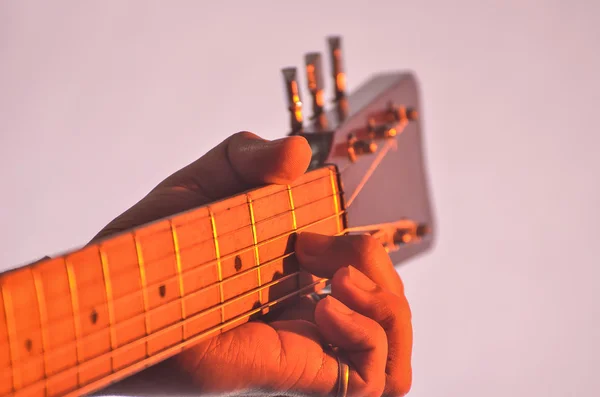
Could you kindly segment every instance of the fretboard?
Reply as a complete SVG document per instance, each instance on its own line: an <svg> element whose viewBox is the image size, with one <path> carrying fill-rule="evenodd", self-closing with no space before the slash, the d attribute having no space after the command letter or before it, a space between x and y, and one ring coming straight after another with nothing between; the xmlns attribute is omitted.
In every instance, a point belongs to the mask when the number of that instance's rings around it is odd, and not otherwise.
<svg viewBox="0 0 600 397"><path fill-rule="evenodd" d="M140 227L75 251L2 274L0 278L0 396L39 396L80 395L94 391L176 354L189 345L247 322L252 316L266 313L272 307L293 297L322 288L325 281L301 271L293 251L293 237L296 232L309 231L332 235L344 232L343 199L336 169L332 166L309 172L290 186L266 186L225 200Z"/></svg>

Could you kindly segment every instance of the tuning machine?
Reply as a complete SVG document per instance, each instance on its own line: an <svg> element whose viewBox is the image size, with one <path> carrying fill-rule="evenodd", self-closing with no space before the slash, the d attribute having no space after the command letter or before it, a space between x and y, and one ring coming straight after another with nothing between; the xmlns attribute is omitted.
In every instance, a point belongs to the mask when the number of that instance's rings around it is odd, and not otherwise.
<svg viewBox="0 0 600 397"><path fill-rule="evenodd" d="M431 234L431 229L429 225L425 223L420 223L413 220L403 219L395 222L372 225L367 228L355 228L354 231L359 232L366 232L379 241L388 252L396 251L403 246L410 244L418 243Z"/></svg>
<svg viewBox="0 0 600 397"><path fill-rule="evenodd" d="M371 139L361 139L357 137L354 133L349 133L347 143L348 147L347 149L349 158L354 163L359 155L368 154L374 153L377 149L377 144Z"/></svg>
<svg viewBox="0 0 600 397"><path fill-rule="evenodd" d="M395 137L398 133L397 128L388 124L377 124L374 118L369 118L367 125L367 133L371 139L380 139L391 138Z"/></svg>
<svg viewBox="0 0 600 397"><path fill-rule="evenodd" d="M312 98L312 107L313 113L311 118L319 128L326 128L327 124L327 120L324 110L325 99L324 98L324 84L321 54L317 52L306 53L305 58L306 72L308 88Z"/></svg>
<svg viewBox="0 0 600 397"><path fill-rule="evenodd" d="M282 69L282 71L288 105L288 109L290 112L290 116L291 134L296 134L301 132L303 128L303 105L301 100L300 91L297 78L297 69L294 67L289 67Z"/></svg>
<svg viewBox="0 0 600 397"><path fill-rule="evenodd" d="M418 119L418 112L414 108L403 106L397 106L390 102L388 105L387 115L390 122L402 123L406 123L410 121L414 121Z"/></svg>
<svg viewBox="0 0 600 397"><path fill-rule="evenodd" d="M313 113L310 118L314 123L317 131L327 130L327 121L325 111L324 84L322 61L321 53L311 52L305 55L305 64L308 87L312 100L312 109ZM340 36L330 36L327 40L331 61L331 73L334 83L333 101L335 105L339 123L346 118L348 111L348 103L346 95L346 75L343 68L342 47L342 40ZM291 134L300 134L303 130L303 105L301 100L296 67L289 67L282 70L284 78L286 97L290 114Z"/></svg>
<svg viewBox="0 0 600 397"><path fill-rule="evenodd" d="M401 227L397 228L393 236L393 240L396 245L401 245L410 243L421 239L431 233L430 227L427 224L421 223L415 224L408 227Z"/></svg>

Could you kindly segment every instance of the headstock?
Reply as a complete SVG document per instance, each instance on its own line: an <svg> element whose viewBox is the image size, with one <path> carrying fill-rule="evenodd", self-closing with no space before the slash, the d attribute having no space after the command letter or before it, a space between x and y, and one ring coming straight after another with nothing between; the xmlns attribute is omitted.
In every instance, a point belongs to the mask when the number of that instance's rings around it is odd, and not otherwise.
<svg viewBox="0 0 600 397"><path fill-rule="evenodd" d="M418 86L414 76L409 73L388 73L375 75L350 95L346 95L346 77L343 67L341 37L330 37L328 41L331 63L331 77L333 81L333 105L329 110L325 108L324 72L320 53L310 53L305 56L305 69L308 88L312 104L312 116L306 119L298 81L298 73L296 67L283 69L284 80L291 122L291 135L301 135L307 139L313 150L312 169L327 164L336 164L340 173L345 199L347 229L351 232L370 233L381 241L396 264L429 248L433 240L434 222L427 182L419 116Z"/></svg>

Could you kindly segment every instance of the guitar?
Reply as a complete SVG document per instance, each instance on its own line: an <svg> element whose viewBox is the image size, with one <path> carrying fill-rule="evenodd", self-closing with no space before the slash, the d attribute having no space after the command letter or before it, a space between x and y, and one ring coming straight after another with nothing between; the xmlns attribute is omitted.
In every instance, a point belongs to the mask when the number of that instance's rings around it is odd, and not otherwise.
<svg viewBox="0 0 600 397"><path fill-rule="evenodd" d="M58 256L0 274L0 396L77 396L93 392L174 355L189 346L264 315L296 297L326 289L328 281L302 271L293 252L293 237L302 230L326 234L369 233L380 241L396 264L431 248L435 228L425 171L416 79L408 73L378 74L347 96L340 37L330 37L329 44L334 91L333 106L328 110L325 105L323 65L320 53L308 53L305 58L308 89L312 102L312 118L305 120L296 67L282 69L290 119L290 134L305 136L313 151L310 169L290 186L269 185L130 230Z"/></svg>

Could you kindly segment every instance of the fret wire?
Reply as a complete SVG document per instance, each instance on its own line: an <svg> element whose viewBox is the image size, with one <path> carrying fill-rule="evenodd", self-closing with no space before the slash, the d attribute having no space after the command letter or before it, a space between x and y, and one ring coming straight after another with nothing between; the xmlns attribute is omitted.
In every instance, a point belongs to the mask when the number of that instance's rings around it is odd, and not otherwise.
<svg viewBox="0 0 600 397"><path fill-rule="evenodd" d="M329 179L329 172L327 175L305 182L293 186L291 187L296 188L320 181L324 179ZM257 199L255 201L259 201L276 195L284 191L285 189L268 194ZM316 199L299 207L296 207L296 209L304 207L315 203L315 202L331 196L324 196ZM214 215L219 215L220 213L246 205L246 203L240 204L224 210L214 213ZM200 207L188 210L183 212L183 214L197 210L200 208L206 208L204 207ZM277 214L270 217L264 219L257 223L263 222L270 219L282 214ZM221 237L234 232L240 229L236 229L236 230L228 232L220 236ZM105 238L110 239L121 234L114 234ZM151 236L161 231L157 231L148 234L147 236ZM176 217L181 214L174 214L173 217ZM139 230L139 228L134 228L133 231ZM318 170L312 171L315 172L326 168L323 168ZM100 244L104 241L101 241L95 244ZM335 173L339 175L340 173L333 171ZM340 194L344 192L340 190Z"/></svg>
<svg viewBox="0 0 600 397"><path fill-rule="evenodd" d="M215 249L215 254L218 273L220 299L221 305L224 301L224 295L222 281L223 280L222 275L222 270L220 254L217 231L216 226L216 222L214 214L211 207L207 207L209 214L213 236L213 238ZM225 309L221 308L221 322L225 321L225 315L224 310Z"/></svg>
<svg viewBox="0 0 600 397"><path fill-rule="evenodd" d="M105 286L105 290L109 323L110 338L111 350L115 350L117 347L117 340L116 331L114 303L112 289L112 284L110 276L110 271L106 253L102 250L102 246L98 245L99 254L102 267L103 277ZM114 358L111 354L111 371L115 371Z"/></svg>
<svg viewBox="0 0 600 397"><path fill-rule="evenodd" d="M79 313L79 304L76 280L76 278L73 266L69 259L65 256L65 265L67 273L69 287L73 314L74 329L75 333L76 347L77 363L79 364L83 361L82 357L81 336L81 325ZM77 382L80 386L80 372L77 370Z"/></svg>
<svg viewBox="0 0 600 397"><path fill-rule="evenodd" d="M256 289L252 289L227 301L208 308L195 314L193 318L196 318L200 315L205 315L220 308L221 306L225 306L236 302L240 299L258 292ZM273 286L293 276L297 275L297 272L282 277L264 285L261 289L265 289ZM284 259L295 254L296 253L292 252L264 263L261 267L266 266L276 261ZM142 313L129 318L119 324L124 325L129 321L133 322L141 316L146 314ZM73 342L64 345L54 350L53 354L69 348ZM211 284L211 285L191 293L186 297L191 297L196 294L200 293L206 289L211 287L215 284ZM149 311L150 314L155 310L159 310L160 306ZM181 298L165 303L169 304L177 300L181 300ZM103 329L97 331L97 333L104 331ZM174 326L180 323L176 323L171 326ZM149 336L153 335L155 333L150 333ZM91 334L89 337L93 336L95 334ZM231 279L227 279L224 281L228 281ZM184 322L183 325L188 324ZM237 275L233 276L237 278ZM120 347L116 347L114 350Z"/></svg>
<svg viewBox="0 0 600 397"><path fill-rule="evenodd" d="M70 274L69 279L70 288L72 289L73 283L76 287L76 281L74 284L72 281L75 281L75 276L74 272L71 272L71 276ZM213 228L213 238L215 238L216 251L217 249L218 251L218 241L216 238L216 227ZM138 261L141 266L140 272L146 273L145 272L144 263L143 264L143 259L142 257L142 261ZM291 205L291 209L293 218L295 218L295 212L293 207L293 197L290 197L291 201L292 199ZM335 206L336 210L339 208L339 204L337 202L338 198L337 195L334 195ZM147 295L147 284L146 280L144 280L143 292ZM81 362L80 352L81 352L80 346L79 345L78 347L78 362ZM277 238L279 238L282 236L277 236L275 237L267 240L261 243L267 243ZM215 226L214 223L214 212L211 211L211 223ZM321 177L323 178L318 178L314 180L307 182L308 183L306 184L315 182L325 178ZM345 211L342 211L334 215L338 217L337 221L338 221L339 224L339 215L343 213ZM140 248L136 240L136 248L139 254L141 253L139 248ZM78 310L75 310L74 316L80 317L79 314L80 314ZM73 299L77 300L76 306L78 307L78 299L77 297L72 295L72 299ZM288 186L288 195L291 196L291 186ZM332 175L333 173L330 169L329 176L329 177L333 179ZM222 276L222 272L220 272L220 282L222 282L223 281ZM330 219L332 217L327 217L327 218L314 222L317 223L321 221L326 219ZM256 249L258 244L257 245L256 242L254 247L250 247L250 249ZM146 303L145 301L145 310L148 311L147 301ZM111 335L111 345L115 346L112 339L112 332ZM80 328L81 323L79 318L77 322ZM147 327L147 336L149 336L149 327ZM288 235L292 233L285 233L281 235L283 236ZM219 261L216 262L219 266L221 264L219 263L221 258L219 256ZM324 199L328 197L325 197L318 200L315 200L315 202ZM144 275L140 274L141 277L145 279L145 274ZM79 335L78 339L80 339L81 335L81 333L79 330ZM255 221L253 226L254 228L256 227L256 223ZM78 346L81 341L77 340ZM222 284L220 284L221 290L222 293ZM311 226L310 224L305 226L306 227ZM110 318L110 309L109 307L109 316ZM332 180L332 185L334 182L334 180ZM179 250L175 250L178 252L179 254ZM308 205L312 204L313 203L309 203ZM112 305L107 305L110 307ZM223 315L223 310L222 312L222 317ZM14 380L13 378L13 384L14 382L15 378ZM134 238L135 240L135 236L134 234ZM315 285L317 284L319 283L315 283ZM108 298L107 296L107 300L109 300ZM148 317L146 320L148 321ZM7 323L9 322L7 319ZM181 292L180 295L182 295ZM339 231L339 226L338 229ZM4 295L4 290L3 293ZM76 296L76 291L75 294Z"/></svg>
<svg viewBox="0 0 600 397"><path fill-rule="evenodd" d="M47 365L47 348L48 344L47 323L47 310L44 295L43 283L39 272L35 266L30 269L31 271L34 282L40 317L40 325L42 345L44 375L46 380L45 395L47 395L47 380L48 376Z"/></svg>
<svg viewBox="0 0 600 397"><path fill-rule="evenodd" d="M14 310L11 293L3 282L0 286L2 290L6 323L9 343L12 372L13 386L13 390L15 391L21 388L21 380L19 372L16 365L19 361L19 353L17 345L16 319L14 314Z"/></svg>
<svg viewBox="0 0 600 397"><path fill-rule="evenodd" d="M114 350L125 348L131 348L132 344L151 339L169 331L181 324L184 326L189 321L191 321L208 314L224 306L232 304L245 297L256 293L256 289L252 289L230 300L206 309L188 318L182 322L173 324L170 326L150 334L145 337L141 338L126 345L121 346ZM273 281L259 288L259 290L269 288L278 284L292 277L297 276L300 272L294 272ZM104 356L98 356L78 365L85 368L87 365L92 365L94 361L103 357ZM272 262L295 254L295 252L293 252L278 258L267 262L262 265L267 265ZM302 287L299 291L319 284L327 279L320 279L320 280L306 287ZM68 344L56 350L59 350L68 348L70 344ZM72 368L54 375L58 376L66 371L72 370ZM140 316L135 316L129 320L134 320ZM346 231L343 231L335 235L341 235ZM296 291L291 293L292 294L301 292ZM115 350L107 354L113 354ZM251 313L254 313L260 311L260 309L258 310ZM228 321L225 325L229 324L231 320ZM201 292L196 290L195 293ZM270 305L268 301L266 305ZM157 310L160 308L156 308L153 310ZM331 220L331 217L326 218ZM27 363L31 365L33 363ZM309 225L303 227L308 227Z"/></svg>
<svg viewBox="0 0 600 397"><path fill-rule="evenodd" d="M203 338L221 330L226 327L243 319L248 318L257 313L302 293L307 290L321 283L327 279L320 279L310 284L273 301L270 301L259 307L244 313L200 333L185 341L164 350L158 353L134 363L97 381L93 381L75 390L68 393L63 397L77 397L91 392L99 385L105 385L113 382L119 379L121 375L140 369L142 369L169 357L196 343ZM169 332L180 324L174 324L149 335L141 338L126 345L121 346L117 349L132 349L136 343L146 343L148 339L158 337ZM112 354L115 352L110 352L96 357L78 366L83 368L93 365L96 360L100 360L107 354ZM75 367L71 367L51 376L51 378L65 375L75 371ZM185 322L194 320L204 312L202 312L187 318ZM38 381L22 389L25 390L32 388L38 385L40 381Z"/></svg>
<svg viewBox="0 0 600 397"><path fill-rule="evenodd" d="M307 227L332 218L337 215L342 215L346 211L342 210L337 214L334 214L325 218L320 219L304 227L295 229L295 230L289 232L285 232L281 234L262 241L258 243L258 247L270 243L276 239L285 237L291 235L297 230L301 230ZM254 246L249 246L241 249L220 257L221 262L254 249ZM192 269L186 270L189 272L213 265L217 263L216 260L203 263ZM148 288L157 286L162 283L174 280L174 277L165 280L154 282L156 283L147 285ZM221 238L250 226L250 224L239 228L231 232L226 233L220 236ZM286 213L284 212L271 217L267 218L256 223L257 225ZM197 246L208 240L202 240L202 241L184 248L184 251ZM321 198L314 202L334 197L332 194ZM299 207L295 207L295 209L307 207L307 206L315 203L313 202ZM166 258L169 256L167 255L157 258L156 261L158 261ZM130 295L124 295L118 299L124 299ZM82 284L81 287L84 288L87 284ZM214 241L214 236L210 239ZM124 273L119 273L117 277ZM186 272L183 272L184 276Z"/></svg>
<svg viewBox="0 0 600 397"><path fill-rule="evenodd" d="M261 280L260 261L258 248L256 226L253 206L253 202L249 195L246 194L248 209L249 207L249 214L251 222L251 226L253 241L254 249L255 261L257 272L257 276L258 286L260 287L262 284ZM262 291L263 290L259 290L259 302L263 302L262 297L263 299Z"/></svg>
<svg viewBox="0 0 600 397"><path fill-rule="evenodd" d="M319 201L329 198L334 198L334 195L328 195L317 199L301 206L295 207L294 210L306 207L314 204ZM248 250L254 247L250 247L222 256L221 259L222 261L233 257L238 254L243 253ZM273 219L287 212L286 211L266 218L260 221L256 222L256 226L262 223ZM221 238L237 232L249 226L248 224L237 229L230 231L219 236ZM185 248L184 247L184 251L193 247L208 240L203 240L198 243ZM198 266L209 266L216 263L216 262L208 262ZM79 286L83 289L89 285L84 283ZM311 182L327 178L329 178L329 176L317 179ZM282 235L276 236L272 239L285 236L283 233ZM168 256L161 256L157 260L166 258ZM115 278L119 276L124 273L115 274ZM252 202L254 203L262 199L262 197ZM157 285L161 282L157 282L154 284L148 286L151 286ZM155 233L149 233L148 236L151 236ZM295 218L295 213L292 213L293 218ZM95 244L98 245L103 244L103 242ZM214 239L211 235L210 241ZM342 191L338 191L338 193L342 194ZM343 214L342 210L339 215ZM271 241L269 240L265 240L266 242ZM247 205L246 203L242 205ZM281 191L277 193L281 193ZM287 210L291 212L291 210Z"/></svg>
<svg viewBox="0 0 600 397"><path fill-rule="evenodd" d="M150 326L149 315L148 294L147 285L146 270L144 262L142 248L140 243L134 231L132 234L134 241L136 249L137 256L140 275L140 279L142 287L142 293L144 310L145 322L145 327L146 335L150 335ZM146 356L149 357L149 347L146 343Z"/></svg>
<svg viewBox="0 0 600 397"><path fill-rule="evenodd" d="M297 230L297 223L295 209L292 191L291 187L288 183L287 188L288 196L290 207L291 212L292 214L293 230Z"/></svg>
<svg viewBox="0 0 600 397"><path fill-rule="evenodd" d="M175 255L176 261L176 266L178 281L180 295L181 301L181 316L184 321L186 319L186 315L184 295L185 295L184 288L182 272L182 265L180 251L179 246L178 235L174 224L172 220L169 221L172 235ZM186 327L182 326L182 340L186 339L185 338L185 328Z"/></svg>
<svg viewBox="0 0 600 397"><path fill-rule="evenodd" d="M256 293L256 289L252 289L230 300L206 309L188 318L182 322L173 324L160 330L156 331L126 345L121 346L116 349L127 348L132 348L133 344L152 339L161 335L173 329L181 324L183 326L188 322L210 313L221 307L232 304L245 297ZM265 308L269 307L285 298L301 293L305 289L313 287L328 279L321 279L313 283L276 300L267 302L266 304L248 313L248 316L257 312ZM299 274L299 272L295 272L270 282L259 288L258 290L269 288ZM78 364L79 367L85 367L93 364L94 361L103 357L104 355L93 358L81 364ZM232 319L221 323L224 327L244 316L240 315ZM64 371L54 375L57 376L73 369L74 368L64 370ZM294 255L295 251L286 255L289 256ZM343 234L343 231L334 235L337 236ZM114 351L107 353L112 355ZM265 265L271 262L269 260ZM326 219L332 219L330 217Z"/></svg>
<svg viewBox="0 0 600 397"><path fill-rule="evenodd" d="M270 243L278 239L286 237L294 233L308 228L341 215L346 211L342 210L339 213L333 214L298 228L294 231L286 232L268 239L264 240L256 245L259 247ZM222 260L228 259L240 254L254 249L254 246L250 246L219 258ZM195 271L207 266L214 265L216 262L211 261L197 266L197 267L188 270L183 274ZM113 301L113 304L130 297L140 291L135 291L130 293L129 293L122 296ZM278 260L284 259L294 253L284 255L273 259L261 265L262 267ZM146 285L146 289L150 288L165 282L169 282L175 279L175 276L150 285ZM229 277L222 281L226 281L243 276L242 271ZM211 288L214 284L212 284L191 293L193 294L202 292L207 288ZM127 320L132 320L138 317L134 317ZM159 308L156 308L149 311L150 314L152 310L156 310ZM244 271L247 272L252 270L252 269Z"/></svg>
<svg viewBox="0 0 600 397"><path fill-rule="evenodd" d="M336 213L339 211L339 207L337 193L336 180L335 180L333 171L330 169L329 173L331 181L331 185L333 194L334 204L334 210ZM336 218L337 226L337 230L340 231L341 229L340 219L338 215Z"/></svg>

